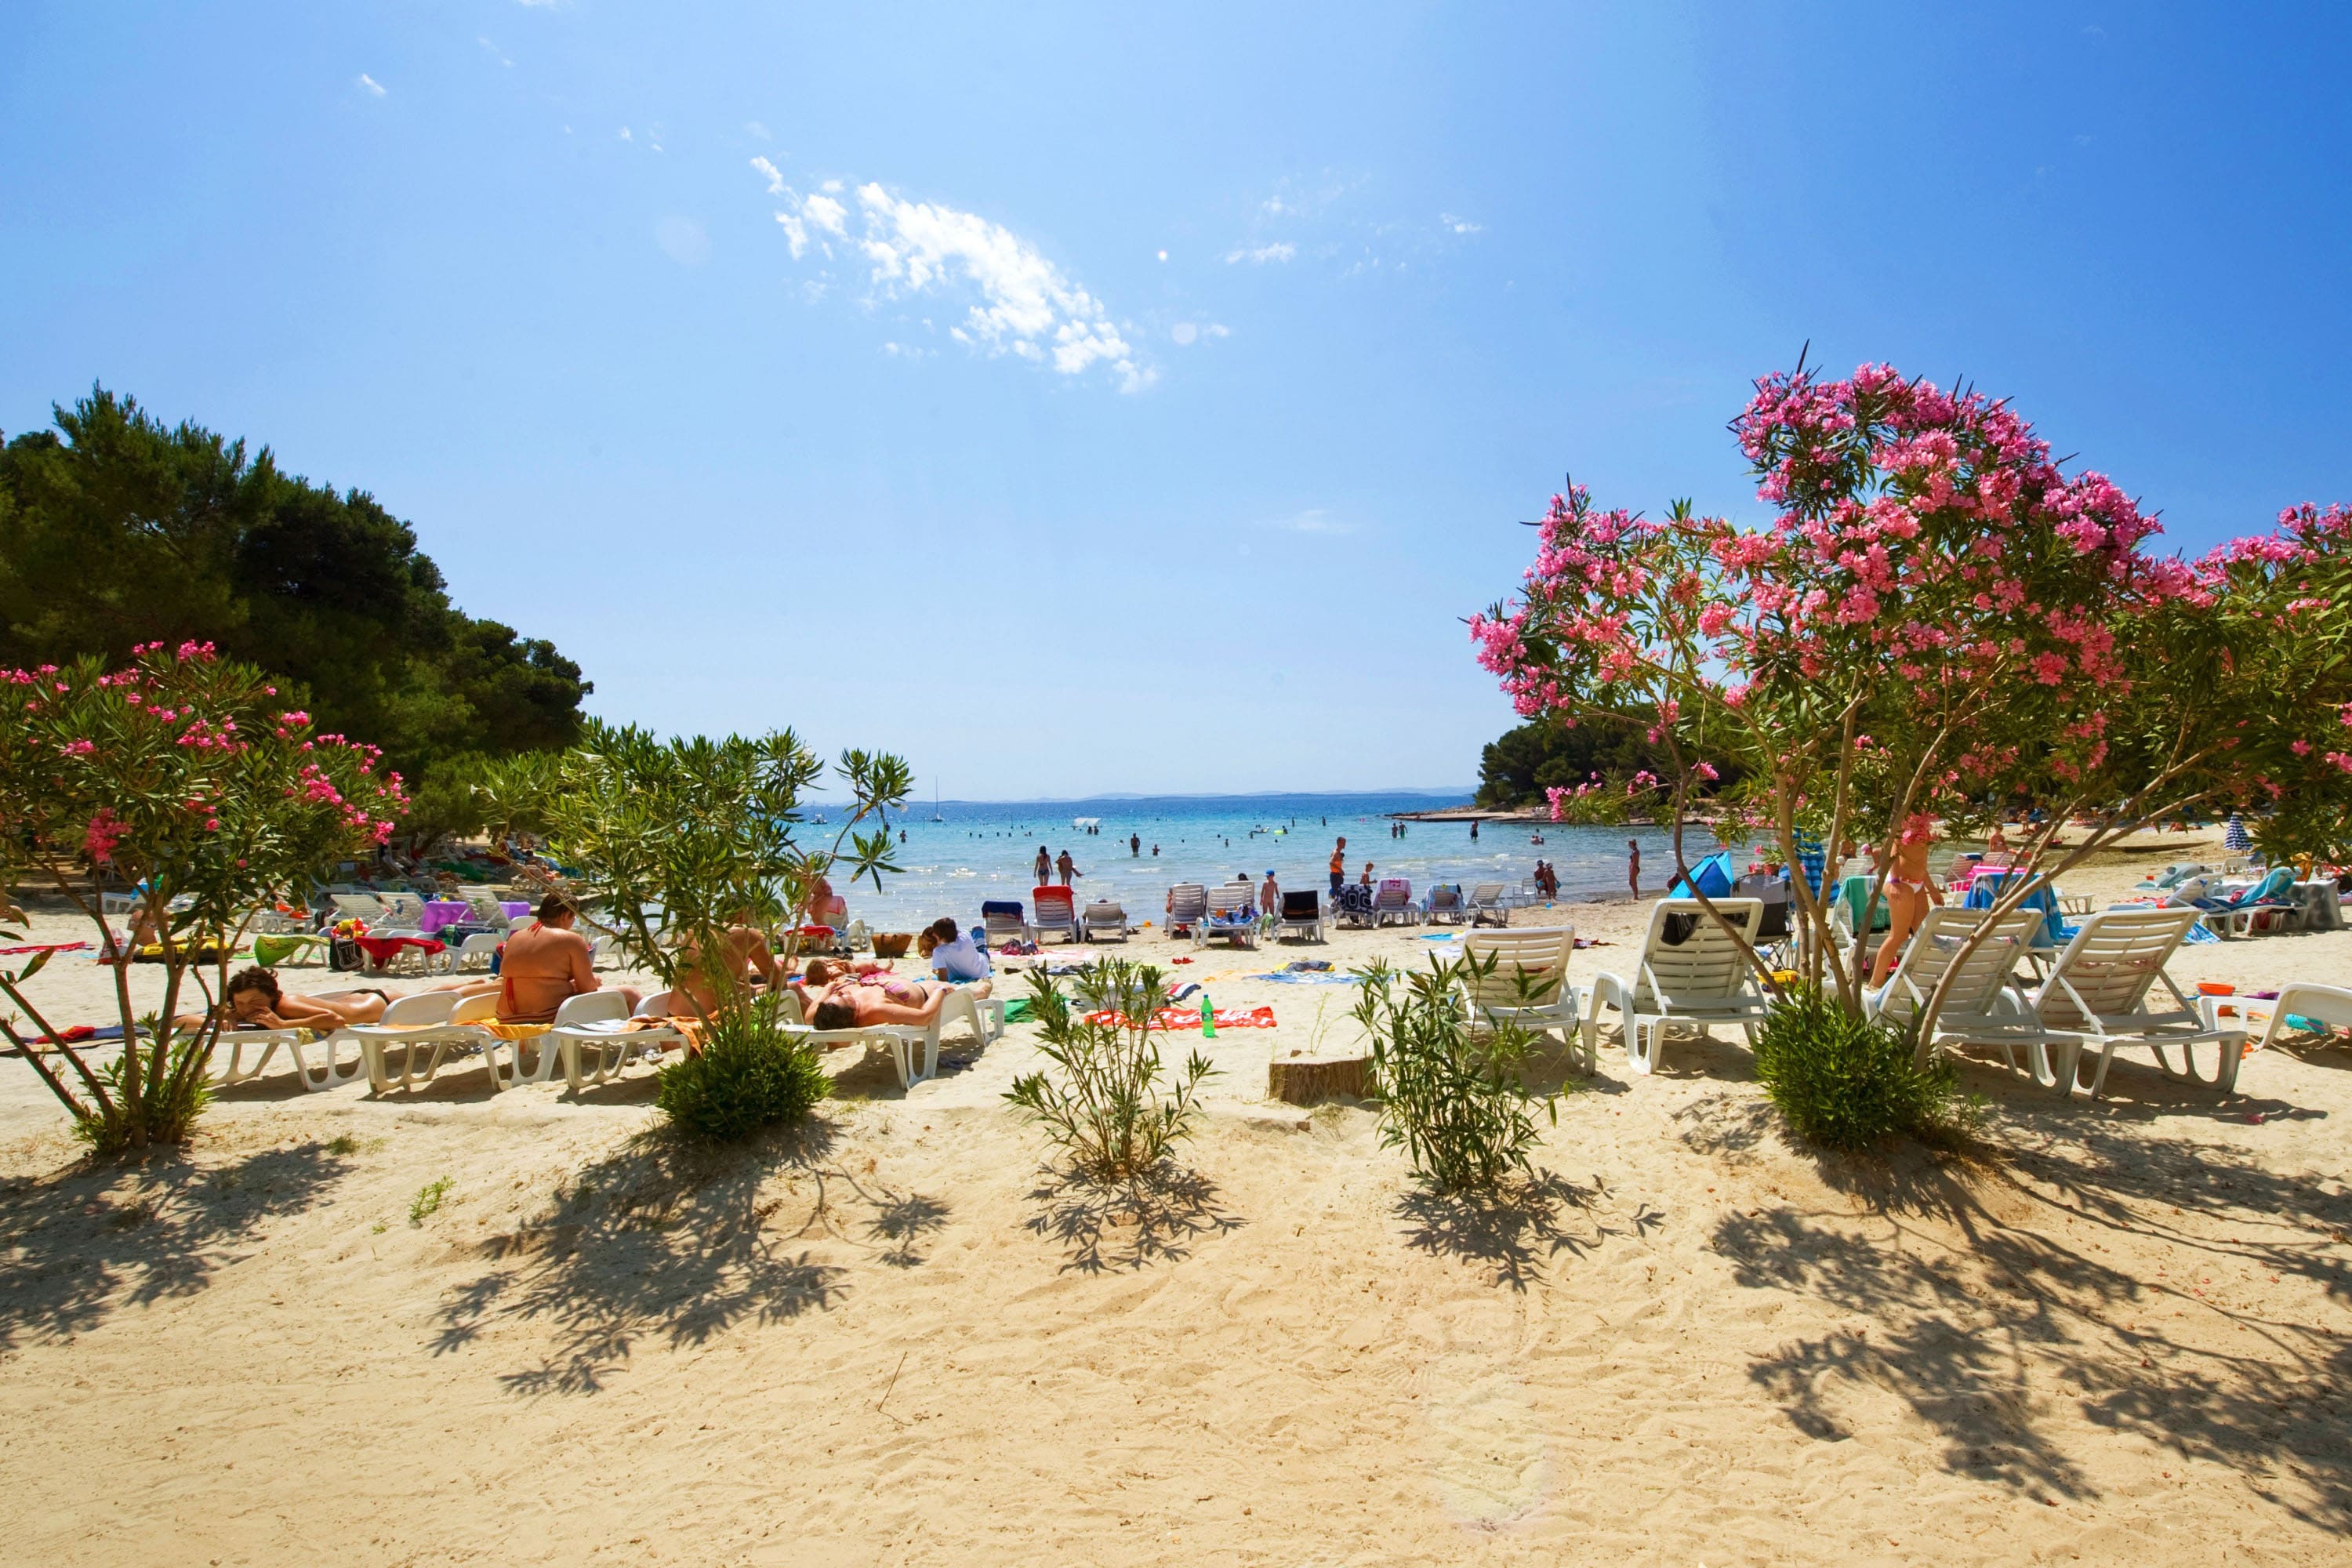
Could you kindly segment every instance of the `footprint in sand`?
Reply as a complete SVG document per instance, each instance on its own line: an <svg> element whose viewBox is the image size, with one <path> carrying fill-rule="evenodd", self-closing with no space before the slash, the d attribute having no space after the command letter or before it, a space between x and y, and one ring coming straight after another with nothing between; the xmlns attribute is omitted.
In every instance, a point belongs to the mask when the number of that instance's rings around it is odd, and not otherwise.
<svg viewBox="0 0 2352 1568"><path fill-rule="evenodd" d="M1458 1524L1474 1528L1500 1530L1531 1517L1542 1505L1550 1485L1550 1465L1539 1419L1517 1376L1491 1357L1469 1352L1444 1352L1433 1359L1421 1373L1422 1459L1441 1503Z"/></svg>

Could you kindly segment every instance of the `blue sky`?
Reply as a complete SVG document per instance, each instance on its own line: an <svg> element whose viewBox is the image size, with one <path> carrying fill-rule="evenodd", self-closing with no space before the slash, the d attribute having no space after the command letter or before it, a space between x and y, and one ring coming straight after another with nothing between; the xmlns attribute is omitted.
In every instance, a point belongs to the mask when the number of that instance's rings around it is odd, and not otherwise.
<svg viewBox="0 0 2352 1568"><path fill-rule="evenodd" d="M1877 360L2010 394L2052 440L2161 510L2176 543L2199 550L2298 500L2352 498L2352 103L2339 81L2352 26L2343 6L2008 5L873 7L382 0L338 5L18 5L0 76L0 426L19 432L97 382L272 447L295 472L369 489L417 527L465 607L553 638L588 668L603 714L688 731L793 725L822 746L885 746L961 798L1459 784L1509 719L1458 623L1515 584L1545 498L1570 469L1605 502L1761 515L1725 429L1755 374L1792 363Z"/></svg>

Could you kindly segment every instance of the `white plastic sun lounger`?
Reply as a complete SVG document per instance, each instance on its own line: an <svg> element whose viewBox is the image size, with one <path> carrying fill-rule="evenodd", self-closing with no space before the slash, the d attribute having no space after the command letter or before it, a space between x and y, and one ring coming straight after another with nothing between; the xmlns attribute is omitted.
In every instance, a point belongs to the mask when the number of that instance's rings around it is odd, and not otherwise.
<svg viewBox="0 0 2352 1568"><path fill-rule="evenodd" d="M1596 1060L1596 1037L1602 1007L1619 1013L1629 1066L1639 1074L1655 1071L1665 1029L1670 1023L1694 1026L1704 1037L1715 1025L1737 1025L1752 1047L1755 1027L1767 1011L1767 1000L1741 948L1695 900L1663 900L1655 906L1633 978L1606 973L1596 976L1583 1028L1585 1060ZM1751 940L1762 911L1759 900L1728 898L1711 900L1726 920Z"/></svg>
<svg viewBox="0 0 2352 1568"><path fill-rule="evenodd" d="M2079 1066L2085 1053L2098 1059L2088 1092L2097 1099L2116 1051L2134 1047L2148 1049L2167 1077L2228 1093L2232 1089L2242 1053L2245 1027L2220 1027L2196 1007L2164 969L2200 912L2188 908L2101 911L2085 918L2043 982L2022 999L2028 1012L2056 1037L2049 1047L2036 1047L2032 1068L2037 1080L2068 1097L2079 1088ZM2213 1047L2216 1060L2210 1077L2197 1070L2194 1048ZM2150 993L2160 981L2172 1005L2149 1006ZM2169 1053L2177 1047L2181 1058L2176 1067Z"/></svg>
<svg viewBox="0 0 2352 1568"><path fill-rule="evenodd" d="M416 994L393 1000L377 1024L349 1026L329 1037L329 1044L348 1039L360 1049L372 1093L386 1093L395 1085L384 1060L389 1047L404 1047L397 1087L405 1091L429 1083L444 1060L459 1052L483 1048L496 1037L478 1026L496 1016L496 994L465 998L446 991ZM420 1052L428 1046L432 1048L420 1074L418 1070Z"/></svg>
<svg viewBox="0 0 2352 1568"><path fill-rule="evenodd" d="M1559 1031L1574 1061L1589 1075L1595 1066L1591 1037L1582 1027L1583 998L1566 973L1574 951L1573 927L1470 931L1465 938L1464 987L1474 1017L1493 1025L1509 1023L1541 1033Z"/></svg>
<svg viewBox="0 0 2352 1568"><path fill-rule="evenodd" d="M1080 920L1082 938L1089 943L1102 935L1116 935L1123 942L1127 940L1129 932L1128 919L1122 906L1111 900L1097 900L1087 907Z"/></svg>
<svg viewBox="0 0 2352 1568"><path fill-rule="evenodd" d="M569 997L560 1005L552 1027L539 1041L542 1079L551 1043L562 1067L569 1091L576 1095L587 1085L600 1085L616 1077L639 1054L658 1054L671 1045L685 1045L687 1037L674 1028L632 1029L625 1026L632 1016L668 1016L677 1007L672 992L663 992L646 997L632 1014L621 991L602 990ZM583 1070L583 1057L593 1051L596 1058L594 1068Z"/></svg>
<svg viewBox="0 0 2352 1568"><path fill-rule="evenodd" d="M785 1027L825 1049L881 1044L889 1050L903 1089L936 1076L940 1032L947 1024L959 1018L968 1022L982 1045L1003 1034L1002 1009L992 998L984 1002L961 987L950 990L933 1024L928 1027L908 1025L877 1025L836 1030L820 1030L805 1022L797 993L788 993L783 999ZM914 1071L914 1050L919 1045L923 1051L922 1071Z"/></svg>
<svg viewBox="0 0 2352 1568"><path fill-rule="evenodd" d="M1955 974L1927 1038L1917 1043L1917 1057L1922 1065L1938 1049L1965 1043L1996 1046L2015 1068L2016 1052L2049 1046L2056 1039L2027 1013L2014 975L2044 919L2039 910L2020 909L2002 917ZM1967 942L1990 917L1989 911L1940 906L1929 910L1884 985L1864 996L1866 1016L1906 1026L1918 1016Z"/></svg>
<svg viewBox="0 0 2352 1568"><path fill-rule="evenodd" d="M2220 1024L2218 1010L2221 1005L2232 1005L2242 1021L2250 1025L2258 1013L2266 1017L2256 1048L2265 1048L2274 1043L2291 1016L2305 1018L2337 1028L2352 1028L2352 989L2311 982L2294 982L2284 986L2274 1000L2232 996L2201 996L2200 1000L2206 1025L2218 1030Z"/></svg>
<svg viewBox="0 0 2352 1568"><path fill-rule="evenodd" d="M1372 926L1377 929L1391 922L1410 926L1420 923L1420 912L1412 903L1410 881L1402 879L1389 879L1382 881L1375 890L1371 912Z"/></svg>
<svg viewBox="0 0 2352 1568"><path fill-rule="evenodd" d="M229 1088L258 1078L279 1049L284 1048L295 1067L301 1087L307 1091L321 1091L356 1080L365 1070L364 1058L355 1056L347 1068L338 1064L337 1034L331 1032L322 1037L311 1030L296 1028L258 1030L224 1028L215 1037L213 1047L215 1058L222 1047L228 1048L229 1061L214 1081L217 1088ZM321 1047L326 1060L318 1068L310 1066L307 1053L311 1046ZM260 1055L249 1068L242 1064L243 1050L257 1047Z"/></svg>
<svg viewBox="0 0 2352 1568"><path fill-rule="evenodd" d="M1195 946L1222 936L1235 945L1255 947L1258 931L1255 889L1244 883L1227 883L1208 890L1206 915L1193 922Z"/></svg>
<svg viewBox="0 0 2352 1568"><path fill-rule="evenodd" d="M1474 926L1508 926L1508 911L1505 901L1506 885L1498 881L1474 885L1465 904Z"/></svg>

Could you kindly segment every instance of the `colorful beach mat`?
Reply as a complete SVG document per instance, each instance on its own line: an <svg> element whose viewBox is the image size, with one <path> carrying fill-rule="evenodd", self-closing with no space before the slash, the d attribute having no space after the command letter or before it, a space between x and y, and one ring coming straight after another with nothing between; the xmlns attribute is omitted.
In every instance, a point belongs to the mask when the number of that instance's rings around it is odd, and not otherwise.
<svg viewBox="0 0 2352 1568"><path fill-rule="evenodd" d="M1276 1027L1276 1022L1273 1008L1268 1005L1247 1009L1217 1009L1213 1013L1215 1027ZM1199 1029L1202 1021L1198 1009L1164 1008L1155 1016L1154 1026L1168 1032ZM1086 1015L1084 1020L1087 1024L1108 1024L1122 1027L1132 1026L1126 1016L1115 1011L1102 1011Z"/></svg>

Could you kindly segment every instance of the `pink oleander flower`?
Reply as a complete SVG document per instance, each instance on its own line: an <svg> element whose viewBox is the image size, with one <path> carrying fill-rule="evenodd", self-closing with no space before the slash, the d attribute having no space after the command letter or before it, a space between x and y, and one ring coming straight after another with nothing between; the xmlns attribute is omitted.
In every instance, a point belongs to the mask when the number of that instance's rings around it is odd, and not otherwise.
<svg viewBox="0 0 2352 1568"><path fill-rule="evenodd" d="M110 810L102 807L95 813L87 826L83 844L84 852L95 864L110 864L114 849L128 828Z"/></svg>

